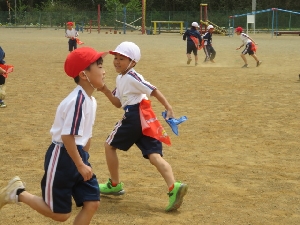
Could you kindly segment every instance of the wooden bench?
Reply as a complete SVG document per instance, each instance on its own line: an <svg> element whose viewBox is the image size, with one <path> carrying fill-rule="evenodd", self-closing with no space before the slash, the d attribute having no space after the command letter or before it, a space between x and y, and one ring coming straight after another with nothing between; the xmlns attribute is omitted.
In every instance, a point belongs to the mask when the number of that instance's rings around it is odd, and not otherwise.
<svg viewBox="0 0 300 225"><path fill-rule="evenodd" d="M279 36L283 34L298 34L300 37L300 31L276 31L275 30L274 35Z"/></svg>

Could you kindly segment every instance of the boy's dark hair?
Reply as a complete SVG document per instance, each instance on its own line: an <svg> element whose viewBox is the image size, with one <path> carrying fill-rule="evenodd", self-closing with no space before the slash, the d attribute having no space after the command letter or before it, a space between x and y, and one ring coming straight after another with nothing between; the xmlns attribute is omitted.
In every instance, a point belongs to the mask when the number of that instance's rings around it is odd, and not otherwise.
<svg viewBox="0 0 300 225"><path fill-rule="evenodd" d="M99 64L103 64L103 59L101 56L97 61L96 59L96 64L99 65ZM79 76L76 76L74 79L75 83L78 84L80 80ZM85 70L91 71L90 70L90 66L88 66Z"/></svg>

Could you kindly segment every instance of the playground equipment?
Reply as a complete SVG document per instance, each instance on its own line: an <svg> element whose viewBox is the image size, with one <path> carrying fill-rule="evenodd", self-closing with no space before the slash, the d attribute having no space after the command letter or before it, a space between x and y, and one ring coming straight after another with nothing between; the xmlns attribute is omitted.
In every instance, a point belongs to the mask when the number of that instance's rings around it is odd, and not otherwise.
<svg viewBox="0 0 300 225"><path fill-rule="evenodd" d="M214 32L219 34L226 35L228 34L228 32L227 30L223 28L218 26L212 22L208 20L207 8L208 4L205 4L201 3L200 6L200 32L201 34L204 33L208 30L206 29L208 25L213 25L214 27ZM204 32L203 31L202 27L203 27L204 24Z"/></svg>
<svg viewBox="0 0 300 225"><path fill-rule="evenodd" d="M126 34L126 28L129 27L142 32L142 34L145 34L145 24L146 8L146 0L142 0L142 17L139 18L130 23L127 23L126 18L126 7L123 8L124 17L124 21L123 22L119 20L116 19L115 21L119 23L123 24L123 33ZM142 25L143 26L135 26L132 24L141 19Z"/></svg>
<svg viewBox="0 0 300 225"><path fill-rule="evenodd" d="M180 34L183 34L183 25L184 21L151 21L153 24L153 35L157 34L156 33L157 23L159 27L159 34L160 32L161 24L164 23L168 24L169 26L170 22L172 24L178 24L176 23L180 24Z"/></svg>
<svg viewBox="0 0 300 225"><path fill-rule="evenodd" d="M93 25L93 22L96 22L97 24L97 30L99 34L100 32L100 19L101 17L100 4L98 4L98 9L97 20L90 20L89 23L89 27L85 27L87 28L85 29L90 31L91 34L91 32L93 28L92 29Z"/></svg>
<svg viewBox="0 0 300 225"><path fill-rule="evenodd" d="M254 25L254 34L255 32L255 17L254 17L256 14L268 12L272 11L272 32L271 30L272 38L274 33L277 37L278 36L282 34L298 34L300 37L300 31L278 31L278 16L277 12L280 11L296 14L300 15L300 12L295 12L293 11L276 8L271 8L264 10L256 11L249 13L231 16L229 18L229 27L231 23L232 20L232 27L234 27L234 18L243 16L247 16L247 26L246 24L247 30L247 34L248 32L248 23L253 23ZM274 30L274 19L275 21L275 29L277 30Z"/></svg>
<svg viewBox="0 0 300 225"><path fill-rule="evenodd" d="M225 28L220 27L212 22L208 20L204 21L200 20L200 24L202 24L206 27L209 25L213 25L214 29L214 32L219 34L226 35L227 35L227 31L228 32Z"/></svg>
<svg viewBox="0 0 300 225"><path fill-rule="evenodd" d="M115 20L116 22L121 23L126 26L129 27L130 27L136 30L142 31L142 27L140 26L136 26L132 25L133 23L143 18L141 17L137 19L136 20L130 23L126 23L124 20L124 22L117 20ZM123 29L125 35L126 32L126 27L122 27L125 28L125 29Z"/></svg>

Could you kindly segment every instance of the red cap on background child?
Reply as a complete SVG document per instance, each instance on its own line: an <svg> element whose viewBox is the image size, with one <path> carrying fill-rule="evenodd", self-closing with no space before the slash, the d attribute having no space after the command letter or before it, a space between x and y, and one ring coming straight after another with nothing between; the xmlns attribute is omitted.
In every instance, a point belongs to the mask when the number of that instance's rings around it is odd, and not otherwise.
<svg viewBox="0 0 300 225"><path fill-rule="evenodd" d="M92 48L90 47L82 47L77 49L76 49L70 53L67 57L64 65L64 69L67 75L73 78L77 77L81 71L85 70L91 64L97 61L100 57L104 57L108 52L98 52Z"/></svg>
<svg viewBox="0 0 300 225"><path fill-rule="evenodd" d="M67 22L67 25L73 26L73 22Z"/></svg>
<svg viewBox="0 0 300 225"><path fill-rule="evenodd" d="M242 32L243 30L243 28L242 27L238 27L234 30L237 32Z"/></svg>

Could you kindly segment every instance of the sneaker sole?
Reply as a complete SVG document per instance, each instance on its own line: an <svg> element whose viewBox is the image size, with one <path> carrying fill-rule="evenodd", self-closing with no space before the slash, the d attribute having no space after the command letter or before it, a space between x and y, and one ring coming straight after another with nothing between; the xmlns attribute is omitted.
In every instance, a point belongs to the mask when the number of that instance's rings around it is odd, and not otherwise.
<svg viewBox="0 0 300 225"><path fill-rule="evenodd" d="M104 193L100 191L100 194L105 195L110 195L117 196L124 195L125 194L125 190L122 190L118 192L114 192Z"/></svg>
<svg viewBox="0 0 300 225"><path fill-rule="evenodd" d="M172 211L177 209L181 206L183 202L183 198L186 194L188 189L188 186L185 184L181 184L181 185L177 193L175 202L174 202L173 206L166 210L167 212Z"/></svg>
<svg viewBox="0 0 300 225"><path fill-rule="evenodd" d="M20 181L22 182L20 178L21 177L16 176L10 180L7 186L0 191L0 197L8 188L9 190L10 186L12 186L15 182ZM1 203L0 201L0 209L5 205L9 203L3 199Z"/></svg>

